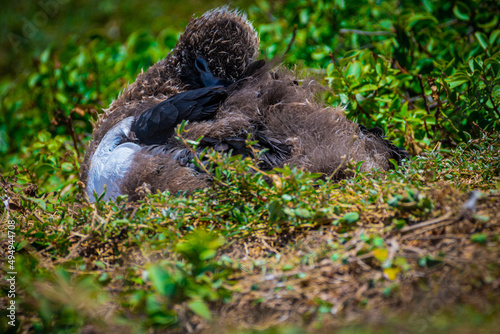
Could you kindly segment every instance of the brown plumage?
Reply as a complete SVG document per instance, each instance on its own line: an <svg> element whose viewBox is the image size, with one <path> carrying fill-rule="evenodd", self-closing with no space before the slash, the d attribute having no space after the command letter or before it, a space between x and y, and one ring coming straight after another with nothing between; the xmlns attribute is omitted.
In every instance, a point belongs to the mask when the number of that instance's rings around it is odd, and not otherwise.
<svg viewBox="0 0 500 334"><path fill-rule="evenodd" d="M208 60L208 66L212 73L221 77L234 80L242 74L250 63L258 56L259 39L252 26L246 19L245 15L225 7L204 13L200 18L191 20L185 31L180 37L176 46L166 57L152 66L145 72L138 75L135 82L130 85L101 115L94 126L93 137L87 149L80 171L80 178L82 182L86 183L91 162L94 152L104 136L114 125L130 116L136 117L144 111L165 100L171 96L188 89L196 88L183 80L194 66L194 61L197 56L201 56Z"/></svg>
<svg viewBox="0 0 500 334"><path fill-rule="evenodd" d="M362 170L367 171L373 168L388 170L392 165L388 160L394 158L399 161L401 157L376 134L361 130L359 125L346 119L342 108L333 108L317 101L315 94L322 89L315 81L305 80L300 84L291 72L283 68L271 73L265 73L247 81L243 87L231 94L219 110L214 120L190 124L186 128L188 132L182 136L193 141L201 136L224 142L224 138L246 138L249 133L252 140L256 140L257 123L263 125L266 129L260 130L266 137L289 146L290 154L281 164L295 165L308 171L329 174L338 169L337 178L345 177L343 168L337 169L341 163L344 167L349 161L359 162L363 160ZM183 144L179 143L179 150Z"/></svg>
<svg viewBox="0 0 500 334"><path fill-rule="evenodd" d="M250 135L260 148L270 148L262 160L265 170L288 164L329 175L335 171L337 179L346 177L345 167L348 161L363 162L362 171L376 168L387 170L391 167L390 158L400 161L407 153L397 148L380 135L346 119L342 109L328 107L324 103L316 101L315 95L321 87L312 80L304 80L300 84L291 72L283 68L271 72L270 65L262 67L228 88L229 95L212 120L189 123L184 138L193 140L205 136L204 144L220 151L247 155L252 154L237 144ZM190 22L174 50L165 58L140 75L100 118L94 129L93 140L88 149L81 171L81 180L86 182L93 154L103 137L114 125L130 116L137 118L143 112L169 97L186 90L199 88L203 83L197 78L195 60L200 57L207 61L210 73L229 82L237 81L258 55L258 38L250 23L237 12L223 8L206 13L201 17ZM208 176L198 172L188 162L191 153L179 142L170 137L166 145L144 145L140 151L135 153L129 171L119 180L121 193L129 195L132 200L137 199L145 190L153 192L167 190L174 192L181 190L189 191L209 185ZM127 140L134 141L133 132Z"/></svg>

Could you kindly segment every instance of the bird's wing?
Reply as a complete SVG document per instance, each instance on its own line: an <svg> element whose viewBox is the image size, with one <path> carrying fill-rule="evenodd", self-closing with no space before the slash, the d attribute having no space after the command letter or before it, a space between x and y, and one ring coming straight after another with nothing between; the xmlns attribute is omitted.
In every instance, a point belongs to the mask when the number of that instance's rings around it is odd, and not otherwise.
<svg viewBox="0 0 500 334"><path fill-rule="evenodd" d="M134 154L140 150L140 146L134 143L128 142L124 142L128 136L133 119L133 117L128 117L115 125L108 131L99 144L92 157L86 187L86 191L91 202L95 201L93 193L95 192L100 196L104 191L104 186L108 187L104 199L115 198L121 194L119 183L130 169Z"/></svg>
<svg viewBox="0 0 500 334"><path fill-rule="evenodd" d="M134 122L131 128L140 144L161 144L166 142L168 138L173 135L175 127L184 120L193 121L197 121L206 120L212 118L220 105L227 97L227 90L222 86L212 86L188 91L177 94L149 109L142 113Z"/></svg>

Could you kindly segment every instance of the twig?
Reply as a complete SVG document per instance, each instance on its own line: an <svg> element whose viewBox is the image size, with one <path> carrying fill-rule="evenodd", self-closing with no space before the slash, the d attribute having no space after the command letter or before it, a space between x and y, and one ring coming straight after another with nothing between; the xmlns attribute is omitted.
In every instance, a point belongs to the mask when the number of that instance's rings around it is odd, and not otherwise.
<svg viewBox="0 0 500 334"><path fill-rule="evenodd" d="M424 104L428 115L430 115L430 111L426 98L424 87L422 79L422 75L418 74L417 77L419 81L421 90L421 95L424 101ZM426 120L424 118L424 125L426 133L429 139L431 137L429 133Z"/></svg>
<svg viewBox="0 0 500 334"><path fill-rule="evenodd" d="M67 130L70 132L72 139L74 147L78 157L80 157L80 153L78 149L78 140L76 134L74 130L71 114L74 111L71 111L69 116L66 116L64 112L60 110L56 110L55 112L59 117L59 119L63 121L67 126Z"/></svg>
<svg viewBox="0 0 500 334"><path fill-rule="evenodd" d="M430 114L430 110L427 101L426 97L423 83L422 79L422 75L418 74L417 77L419 81L421 90L421 95L424 101L424 103L426 110L429 116Z"/></svg>
<svg viewBox="0 0 500 334"><path fill-rule="evenodd" d="M270 246L263 238L260 238L260 240L264 246L273 252L278 255L281 255L275 248Z"/></svg>
<svg viewBox="0 0 500 334"><path fill-rule="evenodd" d="M284 54L285 56L288 53L291 48L292 45L296 37L296 33L298 28L297 24L295 24L294 27L291 39L288 44L287 48Z"/></svg>
<svg viewBox="0 0 500 334"><path fill-rule="evenodd" d="M449 21L440 24L436 27L443 28L453 25L458 22L460 22L456 19L453 19Z"/></svg>
<svg viewBox="0 0 500 334"><path fill-rule="evenodd" d="M2 183L6 185L10 183L8 182L7 181L0 173L0 178L2 179Z"/></svg>
<svg viewBox="0 0 500 334"><path fill-rule="evenodd" d="M179 131L176 135L181 141L190 151L193 155L194 158L202 170L208 175L212 175L206 168L202 161L201 161L193 148L187 142L184 138ZM229 187L229 185L215 178L213 178L214 181L225 187Z"/></svg>
<svg viewBox="0 0 500 334"><path fill-rule="evenodd" d="M496 113L500 120L500 112L497 106L494 101L491 92L489 97L494 109Z"/></svg>
<svg viewBox="0 0 500 334"><path fill-rule="evenodd" d="M401 229L400 231L401 233L405 233L411 231L424 227L435 224L439 223L448 219L451 215L451 211L449 211L442 216L438 218L433 219L417 224L411 226L407 226Z"/></svg>
<svg viewBox="0 0 500 334"><path fill-rule="evenodd" d="M56 264L62 263L65 261L71 260L79 249L80 245L85 241L91 238L89 237L91 236L86 236L86 237L81 239L75 244L70 252L66 257L62 258L59 259L54 262Z"/></svg>
<svg viewBox="0 0 500 334"><path fill-rule="evenodd" d="M428 107L431 108L438 106L434 114L435 120L435 125L433 128L435 132L437 126L439 126L439 115L442 107L442 103L439 97L439 94L437 86L435 82L435 78L428 78L427 81L431 89L432 93L431 97L435 103L434 103Z"/></svg>
<svg viewBox="0 0 500 334"><path fill-rule="evenodd" d="M75 133L71 115L72 111L71 111L70 115L67 118L67 122L69 126L73 142L74 146L76 152L78 157L80 158L80 152L78 149L78 145L77 147L78 140Z"/></svg>
<svg viewBox="0 0 500 334"><path fill-rule="evenodd" d="M32 212L33 216L41 223L43 224L45 222L34 212Z"/></svg>
<svg viewBox="0 0 500 334"><path fill-rule="evenodd" d="M374 36L393 35L396 33L389 31L365 31L353 29L340 29L339 32L339 34L347 34L352 33L360 35Z"/></svg>
<svg viewBox="0 0 500 334"><path fill-rule="evenodd" d="M401 240L414 240L416 236L444 226L452 224L458 221L455 219L451 219L453 220L446 220L442 222L423 230L417 231L416 232L409 235L407 235L401 238Z"/></svg>
<svg viewBox="0 0 500 334"><path fill-rule="evenodd" d="M420 52L422 52L426 53L428 57L432 58L433 56L429 51L425 49L419 41L413 36L412 35L412 40L418 47ZM413 52L412 54L412 64L413 62Z"/></svg>
<svg viewBox="0 0 500 334"><path fill-rule="evenodd" d="M492 86L491 84L485 77L481 76L480 77L480 78L484 83L486 85L489 97L490 100L493 106L493 108L497 115L500 120L500 112L498 108L493 99L492 93L495 85Z"/></svg>
<svg viewBox="0 0 500 334"><path fill-rule="evenodd" d="M439 235L435 236L429 236L423 237L425 236L408 239L411 240L437 240L450 239L454 239L458 240L463 239L468 237L468 235Z"/></svg>
<svg viewBox="0 0 500 334"><path fill-rule="evenodd" d="M347 158L346 155L344 155L340 158L342 159L340 163L337 167L330 175L320 189L320 192L323 193L324 187L326 187L331 181L334 175L338 172L345 162Z"/></svg>
<svg viewBox="0 0 500 334"><path fill-rule="evenodd" d="M402 240L414 240L415 238L415 236L431 231L431 230L455 223L458 220L454 219L451 219L453 220L446 220L442 222L423 230L417 231L416 232L405 236L400 239Z"/></svg>

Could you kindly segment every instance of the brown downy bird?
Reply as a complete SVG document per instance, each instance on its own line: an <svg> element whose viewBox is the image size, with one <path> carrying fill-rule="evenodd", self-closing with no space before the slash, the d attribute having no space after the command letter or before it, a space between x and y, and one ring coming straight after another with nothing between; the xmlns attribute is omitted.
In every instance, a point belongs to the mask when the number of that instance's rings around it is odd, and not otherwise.
<svg viewBox="0 0 500 334"><path fill-rule="evenodd" d="M408 154L384 138L378 129L370 130L346 119L342 109L329 107L315 100L315 93L321 88L313 81L305 81L300 84L291 72L281 68L271 73L271 63L257 60L259 39L252 26L242 14L224 7L206 13L190 22L171 53L139 76L99 119L94 127L93 140L89 146L81 170L81 180L85 183L88 196L93 200L94 192L99 196L107 187L105 199L114 198L121 194L128 194L130 199L135 200L144 192L191 190L210 185L208 176L198 171L190 161L193 157L190 151L174 138L174 127L184 120L189 120L184 137L193 140L203 136L199 149L212 146L217 151L252 156L244 144L247 137L257 141L256 149L268 149L260 157L261 168L268 169L289 164L314 172L330 174L336 171L335 179L346 177L344 170L348 161L363 162L362 171L377 168L386 170L392 167L389 159L401 160Z"/></svg>

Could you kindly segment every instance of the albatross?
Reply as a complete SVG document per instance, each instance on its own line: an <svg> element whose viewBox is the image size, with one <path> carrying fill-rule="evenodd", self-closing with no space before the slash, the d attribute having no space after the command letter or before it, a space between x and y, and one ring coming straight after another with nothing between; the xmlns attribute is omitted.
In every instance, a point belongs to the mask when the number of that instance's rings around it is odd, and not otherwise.
<svg viewBox="0 0 500 334"><path fill-rule="evenodd" d="M386 139L379 128L369 129L347 119L341 108L333 108L316 99L315 94L323 88L312 80L298 80L292 72L279 65L277 69L270 61L258 60L259 37L244 14L224 6L205 13L200 17L190 21L174 49L163 59L159 61L138 77L99 118L94 127L93 136L82 164L80 178L91 201L105 192L104 200L113 199L120 195L128 195L131 200L139 199L138 189L145 187L152 191L190 191L210 185L209 178L192 163L193 153L175 138L174 128L183 121L189 121L184 137L191 141L203 136L198 151L209 147L221 152L252 157L253 152L246 147L245 140L249 138L256 143L256 148L265 152L259 156L260 167L266 171L286 164L329 175L334 172L337 179L347 177L345 170L348 161L363 162L360 169L368 171L373 168L387 170L393 167L391 158L399 163L409 156L407 152Z"/></svg>

